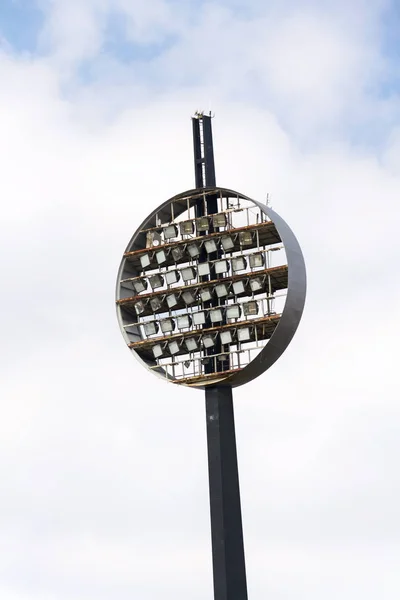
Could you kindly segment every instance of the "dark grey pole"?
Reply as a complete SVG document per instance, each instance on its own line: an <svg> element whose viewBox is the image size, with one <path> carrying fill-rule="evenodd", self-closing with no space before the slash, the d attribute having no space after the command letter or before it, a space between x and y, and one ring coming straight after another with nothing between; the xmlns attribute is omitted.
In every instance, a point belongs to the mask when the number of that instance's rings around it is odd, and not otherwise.
<svg viewBox="0 0 400 600"><path fill-rule="evenodd" d="M205 392L206 406L208 461L213 564L214 600L247 600L247 591L238 470L234 419L232 387L223 385L207 387ZM202 115L192 120L193 130L195 176L196 188L211 187L216 186L211 117ZM207 198L207 214L212 214L218 211L217 195ZM199 217L204 214L204 203L199 201L196 212ZM221 363L221 371L230 367ZM213 373L212 363L206 371ZM208 259L204 255L203 260Z"/></svg>

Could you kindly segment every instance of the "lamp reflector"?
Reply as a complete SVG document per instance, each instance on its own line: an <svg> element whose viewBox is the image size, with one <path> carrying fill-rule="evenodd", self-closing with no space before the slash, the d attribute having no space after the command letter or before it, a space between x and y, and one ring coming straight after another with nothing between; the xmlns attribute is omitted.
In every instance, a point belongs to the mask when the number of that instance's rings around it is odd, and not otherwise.
<svg viewBox="0 0 400 600"><path fill-rule="evenodd" d="M227 272L229 269L229 264L227 260L221 260L214 263L215 270L216 275L217 274L221 274Z"/></svg>
<svg viewBox="0 0 400 600"><path fill-rule="evenodd" d="M167 284L171 284L176 283L179 281L180 277L179 271L174 270L172 271L168 271L165 275L165 277Z"/></svg>
<svg viewBox="0 0 400 600"><path fill-rule="evenodd" d="M161 357L163 354L163 349L161 344L155 344L152 349L154 357L157 358Z"/></svg>
<svg viewBox="0 0 400 600"><path fill-rule="evenodd" d="M179 351L179 346L178 342L174 341L170 342L168 344L169 353L170 352L172 356L173 355L177 354Z"/></svg>
<svg viewBox="0 0 400 600"><path fill-rule="evenodd" d="M178 231L176 225L172 225L165 227L163 230L164 234L164 238L167 240L177 237Z"/></svg>
<svg viewBox="0 0 400 600"><path fill-rule="evenodd" d="M140 257L140 261L142 269L144 269L149 266L151 262L149 254L145 254Z"/></svg>
<svg viewBox="0 0 400 600"><path fill-rule="evenodd" d="M175 294L171 294L166 297L167 304L170 309L171 309L178 304L178 300L176 295Z"/></svg>
<svg viewBox="0 0 400 600"><path fill-rule="evenodd" d="M234 281L232 285L235 295L237 295L241 294L245 292L245 286L243 281Z"/></svg>
<svg viewBox="0 0 400 600"><path fill-rule="evenodd" d="M214 214L212 217L213 226L216 227L225 227L227 223L227 221L226 214L222 213L217 213L219 214Z"/></svg>
<svg viewBox="0 0 400 600"><path fill-rule="evenodd" d="M226 318L229 319L236 319L240 317L240 306L238 305L231 305L227 307L226 312Z"/></svg>
<svg viewBox="0 0 400 600"><path fill-rule="evenodd" d="M219 322L221 322L223 319L222 310L220 309L213 309L215 310L210 310L210 319L212 323Z"/></svg>
<svg viewBox="0 0 400 600"><path fill-rule="evenodd" d="M200 217L199 216L196 220L196 227L198 232L208 231L209 227L209 222L208 217L204 216Z"/></svg>
<svg viewBox="0 0 400 600"><path fill-rule="evenodd" d="M155 289L163 286L164 282L163 277L160 275L157 274L150 277L149 276L149 281L152 288Z"/></svg>
<svg viewBox="0 0 400 600"><path fill-rule="evenodd" d="M188 220L180 223L180 233L183 235L188 235L193 234L194 230L194 224L192 220Z"/></svg>
<svg viewBox="0 0 400 600"><path fill-rule="evenodd" d="M200 297L203 303L211 300L212 299L212 295L210 290L208 289L202 289L204 290L200 290Z"/></svg>
<svg viewBox="0 0 400 600"><path fill-rule="evenodd" d="M198 272L199 276L206 276L210 275L210 264L207 262L203 262L205 263L199 263L198 266Z"/></svg>
<svg viewBox="0 0 400 600"><path fill-rule="evenodd" d="M193 324L196 325L204 325L206 321L206 314L204 311L201 311L193 313L192 318L193 316Z"/></svg>
<svg viewBox="0 0 400 600"><path fill-rule="evenodd" d="M156 334L158 331L158 323L155 321L151 321L144 324L144 330L146 335L148 336Z"/></svg>
<svg viewBox="0 0 400 600"><path fill-rule="evenodd" d="M135 303L134 308L135 306L135 310L138 315L142 314L145 310L145 305L142 301L138 301L140 302Z"/></svg>
<svg viewBox="0 0 400 600"><path fill-rule="evenodd" d="M190 291L186 291L182 293L182 297L184 301L187 305L193 304L195 302L196 298L194 292Z"/></svg>
<svg viewBox="0 0 400 600"><path fill-rule="evenodd" d="M206 240L204 243L205 248L207 253L209 253L209 254L217 251L217 246L215 240L211 239L212 240Z"/></svg>
<svg viewBox="0 0 400 600"><path fill-rule="evenodd" d="M244 327L237 330L237 337L239 342L245 342L250 340L251 339L250 328L248 327Z"/></svg>
<svg viewBox="0 0 400 600"><path fill-rule="evenodd" d="M184 250L182 246L176 246L172 248L171 253L175 262L179 261L183 256L184 254Z"/></svg>
<svg viewBox="0 0 400 600"><path fill-rule="evenodd" d="M231 331L225 331L220 333L220 337L222 345L223 344L228 344L232 343L233 340Z"/></svg>
<svg viewBox="0 0 400 600"><path fill-rule="evenodd" d="M234 243L233 239L229 236L222 236L221 239L221 244L225 252L233 249L234 247Z"/></svg>
<svg viewBox="0 0 400 600"><path fill-rule="evenodd" d="M178 329L185 329L190 327L191 323L191 319L189 315L182 315L177 317L177 325Z"/></svg>
<svg viewBox="0 0 400 600"><path fill-rule="evenodd" d="M215 344L215 342L213 336L209 335L207 335L202 338L202 342L204 347L207 348L213 347Z"/></svg>
<svg viewBox="0 0 400 600"><path fill-rule="evenodd" d="M164 333L170 333L173 331L174 327L174 323L173 319L168 318L160 321L161 331Z"/></svg>
<svg viewBox="0 0 400 600"><path fill-rule="evenodd" d="M184 281L188 281L192 280L196 278L196 270L192 267L187 267L183 269L182 268L181 273L182 277Z"/></svg>
<svg viewBox="0 0 400 600"><path fill-rule="evenodd" d="M246 269L247 264L245 258L243 257L236 257L232 259L232 268L234 272Z"/></svg>
<svg viewBox="0 0 400 600"><path fill-rule="evenodd" d="M156 296L150 299L150 305L152 309L154 312L158 310L162 307L162 300L160 297Z"/></svg>
<svg viewBox="0 0 400 600"><path fill-rule="evenodd" d="M139 293L147 289L147 282L145 279L141 279L141 278L135 280L132 285L136 293Z"/></svg>
<svg viewBox="0 0 400 600"><path fill-rule="evenodd" d="M239 232L239 239L240 243L242 246L251 245L253 240L252 237L252 233L249 231Z"/></svg>
<svg viewBox="0 0 400 600"><path fill-rule="evenodd" d="M192 258L196 258L200 253L200 249L198 245L193 243L194 244L188 244L187 249L187 250L189 254Z"/></svg>
<svg viewBox="0 0 400 600"><path fill-rule="evenodd" d="M215 291L218 298L220 298L228 295L228 286L225 284L219 284L215 286Z"/></svg>
<svg viewBox="0 0 400 600"><path fill-rule="evenodd" d="M164 250L160 250L156 252L156 259L158 264L161 264L167 261L167 255L165 251Z"/></svg>
<svg viewBox="0 0 400 600"><path fill-rule="evenodd" d="M255 301L251 301L243 304L243 311L245 316L257 315L258 313L258 303Z"/></svg>
<svg viewBox="0 0 400 600"><path fill-rule="evenodd" d="M194 338L187 338L185 341L185 343L186 347L189 352L192 352L198 349L198 345L196 339Z"/></svg>
<svg viewBox="0 0 400 600"><path fill-rule="evenodd" d="M263 282L261 278L257 277L258 278L251 279L250 282L251 291L256 292L262 289L263 287Z"/></svg>
<svg viewBox="0 0 400 600"><path fill-rule="evenodd" d="M256 253L251 255L250 255L249 259L250 267L253 268L262 267L264 264L264 256L260 253Z"/></svg>

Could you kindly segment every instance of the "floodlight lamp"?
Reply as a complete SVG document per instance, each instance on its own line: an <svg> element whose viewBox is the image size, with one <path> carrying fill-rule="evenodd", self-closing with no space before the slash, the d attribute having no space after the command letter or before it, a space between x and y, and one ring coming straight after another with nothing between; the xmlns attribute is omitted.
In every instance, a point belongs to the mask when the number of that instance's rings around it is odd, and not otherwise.
<svg viewBox="0 0 400 600"><path fill-rule="evenodd" d="M182 293L182 297L184 301L187 305L193 304L195 301L196 300L195 293L191 291L185 291Z"/></svg>
<svg viewBox="0 0 400 600"><path fill-rule="evenodd" d="M256 253L251 255L250 254L249 261L250 267L253 268L262 267L264 264L264 256L260 253Z"/></svg>
<svg viewBox="0 0 400 600"><path fill-rule="evenodd" d="M149 282L152 288L155 289L156 289L163 286L164 282L163 278L161 275L157 274L150 277L149 278Z"/></svg>
<svg viewBox="0 0 400 600"><path fill-rule="evenodd" d="M183 235L189 235L193 234L194 230L194 224L192 220L188 220L180 223L180 233Z"/></svg>
<svg viewBox="0 0 400 600"><path fill-rule="evenodd" d="M135 303L134 307L137 314L139 315L145 312L145 306L144 302L140 301L136 303Z"/></svg>
<svg viewBox="0 0 400 600"><path fill-rule="evenodd" d="M140 260L141 266L143 270L149 266L151 264L150 255L146 253L141 256L140 255Z"/></svg>
<svg viewBox="0 0 400 600"><path fill-rule="evenodd" d="M160 321L161 331L164 333L170 333L173 331L174 327L174 323L173 319L169 318L168 318Z"/></svg>
<svg viewBox="0 0 400 600"><path fill-rule="evenodd" d="M204 216L200 217L199 216L196 220L196 228L198 232L201 232L208 231L209 227L209 221L208 217Z"/></svg>
<svg viewBox="0 0 400 600"><path fill-rule="evenodd" d="M216 261L214 265L216 274L221 274L227 272L229 269L229 264L227 260L219 260L221 261Z"/></svg>
<svg viewBox="0 0 400 600"><path fill-rule="evenodd" d="M174 294L170 294L172 295L167 295L166 300L168 307L171 309L178 304L178 300L176 295Z"/></svg>
<svg viewBox="0 0 400 600"><path fill-rule="evenodd" d="M177 237L178 233L178 229L177 229L176 225L169 225L163 229L164 237L165 240L173 239L173 238Z"/></svg>
<svg viewBox="0 0 400 600"><path fill-rule="evenodd" d="M198 257L200 253L200 249L198 245L193 243L194 244L188 244L187 249L188 252L192 259Z"/></svg>
<svg viewBox="0 0 400 600"><path fill-rule="evenodd" d="M204 325L206 322L206 314L204 311L200 311L198 312L194 312L192 316L194 325Z"/></svg>
<svg viewBox="0 0 400 600"><path fill-rule="evenodd" d="M225 345L226 344L231 344L233 340L232 336L232 332L228 330L229 331L224 331L220 333L221 344Z"/></svg>
<svg viewBox="0 0 400 600"><path fill-rule="evenodd" d="M149 231L148 233L147 231L146 242L146 247L159 246L162 242L161 234L156 231Z"/></svg>
<svg viewBox="0 0 400 600"><path fill-rule="evenodd" d="M174 270L172 271L168 271L165 275L166 283L170 285L178 282L180 278L180 274L179 271Z"/></svg>
<svg viewBox="0 0 400 600"><path fill-rule="evenodd" d="M229 358L229 354L222 354L218 356L217 355L217 359L219 362L223 362L228 360Z"/></svg>
<svg viewBox="0 0 400 600"><path fill-rule="evenodd" d="M245 231L239 233L239 237L240 245L245 246L251 245L253 242L252 234L251 231Z"/></svg>
<svg viewBox="0 0 400 600"><path fill-rule="evenodd" d="M250 340L251 339L250 328L248 327L242 327L237 330L237 337L239 342L245 342Z"/></svg>
<svg viewBox="0 0 400 600"><path fill-rule="evenodd" d="M195 351L198 349L198 345L196 339L194 338L188 338L185 340L185 344L188 351L191 352Z"/></svg>
<svg viewBox="0 0 400 600"><path fill-rule="evenodd" d="M205 248L207 253L209 254L217 251L217 246L215 240L211 239L212 240L206 240L204 243Z"/></svg>
<svg viewBox="0 0 400 600"><path fill-rule="evenodd" d="M185 329L190 328L191 324L191 319L189 315L182 315L177 317L177 325L178 329Z"/></svg>
<svg viewBox="0 0 400 600"><path fill-rule="evenodd" d="M184 250L182 246L176 246L172 248L171 253L173 258L175 262L177 262L182 258L184 254Z"/></svg>
<svg viewBox="0 0 400 600"><path fill-rule="evenodd" d="M235 295L239 295L245 292L245 285L243 281L235 281L234 283L233 281L232 287Z"/></svg>
<svg viewBox="0 0 400 600"><path fill-rule="evenodd" d="M235 304L227 307L226 312L226 318L229 319L236 319L240 317L241 309L240 311L240 306Z"/></svg>
<svg viewBox="0 0 400 600"><path fill-rule="evenodd" d="M132 283L135 292L138 293L139 293L147 289L147 281L144 279L141 278L134 280L133 285Z"/></svg>
<svg viewBox="0 0 400 600"><path fill-rule="evenodd" d="M198 272L199 276L209 276L210 274L210 265L208 262L204 262L202 263L198 263Z"/></svg>
<svg viewBox="0 0 400 600"><path fill-rule="evenodd" d="M229 292L228 287L226 284L219 284L215 286L215 291L218 298L221 298L227 296Z"/></svg>
<svg viewBox="0 0 400 600"><path fill-rule="evenodd" d="M207 287L206 289L200 290L200 297L203 303L212 300L212 296L211 292Z"/></svg>
<svg viewBox="0 0 400 600"><path fill-rule="evenodd" d="M263 289L263 282L261 278L257 277L250 280L250 287L252 291L253 292L257 292Z"/></svg>
<svg viewBox="0 0 400 600"><path fill-rule="evenodd" d="M173 341L168 343L168 348L171 355L175 355L175 354L179 353L180 348L178 343L177 341Z"/></svg>
<svg viewBox="0 0 400 600"><path fill-rule="evenodd" d="M258 315L258 303L255 301L248 301L250 302L246 302L243 304L243 308L244 316Z"/></svg>
<svg viewBox="0 0 400 600"><path fill-rule="evenodd" d="M246 264L246 259L243 257L236 257L232 259L232 270L235 272L240 271L246 269L247 263Z"/></svg>
<svg viewBox="0 0 400 600"><path fill-rule="evenodd" d="M160 309L161 309L162 305L162 299L158 296L156 296L150 299L150 305L153 311L154 312L155 312Z"/></svg>
<svg viewBox="0 0 400 600"><path fill-rule="evenodd" d="M163 348L161 344L157 344L152 347L153 354L156 359L161 357L163 354Z"/></svg>
<svg viewBox="0 0 400 600"><path fill-rule="evenodd" d="M215 227L225 227L227 223L227 219L226 214L222 213L217 213L212 216L212 220L214 228Z"/></svg>
<svg viewBox="0 0 400 600"><path fill-rule="evenodd" d="M210 348L214 346L215 345L215 341L213 336L209 335L205 335L202 339L202 343L205 348Z"/></svg>
<svg viewBox="0 0 400 600"><path fill-rule="evenodd" d="M213 309L215 310L210 310L210 314L209 312L211 322L213 323L220 322L223 320L222 310L220 309Z"/></svg>
<svg viewBox="0 0 400 600"><path fill-rule="evenodd" d="M156 334L158 331L158 323L155 321L150 321L144 324L144 330L146 335L148 336Z"/></svg>
<svg viewBox="0 0 400 600"><path fill-rule="evenodd" d="M167 254L164 250L160 250L156 252L155 256L158 264L163 264L167 259Z"/></svg>
<svg viewBox="0 0 400 600"><path fill-rule="evenodd" d="M225 252L232 250L234 247L234 242L231 236L222 236L221 239L221 244Z"/></svg>
<svg viewBox="0 0 400 600"><path fill-rule="evenodd" d="M196 270L192 267L186 267L181 270L181 274L183 279L185 282L188 281L192 280L196 278Z"/></svg>

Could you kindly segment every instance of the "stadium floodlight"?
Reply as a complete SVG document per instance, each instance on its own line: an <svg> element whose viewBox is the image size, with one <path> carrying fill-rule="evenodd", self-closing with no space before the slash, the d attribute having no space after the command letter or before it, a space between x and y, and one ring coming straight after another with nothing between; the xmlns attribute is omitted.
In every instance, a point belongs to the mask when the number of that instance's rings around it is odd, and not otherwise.
<svg viewBox="0 0 400 600"><path fill-rule="evenodd" d="M214 239L209 239L211 240L206 240L204 243L205 248L207 253L209 254L217 251L217 247L216 243Z"/></svg>
<svg viewBox="0 0 400 600"><path fill-rule="evenodd" d="M151 263L150 255L147 253L140 256L140 260L141 266L143 270L147 268Z"/></svg>
<svg viewBox="0 0 400 600"><path fill-rule="evenodd" d="M135 280L134 280L132 284L135 292L138 294L143 291L147 289L147 283L146 279L140 278Z"/></svg>
<svg viewBox="0 0 400 600"><path fill-rule="evenodd" d="M183 235L190 235L194 233L194 224L192 220L188 220L180 223L180 233Z"/></svg>
<svg viewBox="0 0 400 600"><path fill-rule="evenodd" d="M162 298L159 296L155 296L150 299L150 305L153 312L155 312L161 309L162 305Z"/></svg>
<svg viewBox="0 0 400 600"><path fill-rule="evenodd" d="M226 260L219 260L214 263L215 271L216 274L220 274L225 273L229 270L229 262Z"/></svg>
<svg viewBox="0 0 400 600"><path fill-rule="evenodd" d="M178 303L178 299L176 295L175 294L171 294L166 296L166 300L167 304L170 309L174 308Z"/></svg>
<svg viewBox="0 0 400 600"><path fill-rule="evenodd" d="M171 251L172 256L175 262L178 262L184 255L184 248L181 246L174 246Z"/></svg>
<svg viewBox="0 0 400 600"><path fill-rule="evenodd" d="M212 323L214 323L221 322L223 319L222 310L218 308L219 309L214 309L209 311L210 319Z"/></svg>
<svg viewBox="0 0 400 600"><path fill-rule="evenodd" d="M156 334L158 332L159 326L158 328L158 323L155 321L149 321L144 324L144 330L146 335L149 336Z"/></svg>
<svg viewBox="0 0 400 600"><path fill-rule="evenodd" d="M239 233L239 241L241 246L247 246L252 245L253 241L253 239L251 231L244 231Z"/></svg>
<svg viewBox="0 0 400 600"><path fill-rule="evenodd" d="M264 264L264 256L260 253L254 253L249 256L249 263L251 268L255 268L262 267Z"/></svg>
<svg viewBox="0 0 400 600"><path fill-rule="evenodd" d="M210 289L209 288L205 288L205 289L200 290L199 294L200 294L201 301L204 303L212 300L212 294Z"/></svg>
<svg viewBox="0 0 400 600"><path fill-rule="evenodd" d="M182 293L182 297L184 301L187 305L193 304L196 300L196 296L194 292L192 291L187 290Z"/></svg>
<svg viewBox="0 0 400 600"><path fill-rule="evenodd" d="M161 287L164 285L164 281L162 276L158 274L154 275L149 277L149 282L153 290Z"/></svg>
<svg viewBox="0 0 400 600"><path fill-rule="evenodd" d="M246 269L247 265L246 260L244 257L236 257L232 259L232 270L235 272L240 271Z"/></svg>
<svg viewBox="0 0 400 600"><path fill-rule="evenodd" d="M168 271L165 273L165 277L166 283L170 285L178 282L180 278L180 274L179 271L175 270L171 270L173 271Z"/></svg>
<svg viewBox="0 0 400 600"><path fill-rule="evenodd" d="M200 254L200 248L198 244L192 243L193 244L188 244L187 249L187 250L189 254L193 259L199 256Z"/></svg>
<svg viewBox="0 0 400 600"><path fill-rule="evenodd" d="M225 252L227 252L233 249L235 245L233 240L231 236L222 236L221 239L221 245Z"/></svg>
<svg viewBox="0 0 400 600"><path fill-rule="evenodd" d="M243 342L250 341L251 337L250 328L248 327L242 327L237 330L237 337L239 342Z"/></svg>
<svg viewBox="0 0 400 600"><path fill-rule="evenodd" d="M164 333L171 333L174 329L174 323L173 319L169 318L165 318L167 319L163 319L160 321L161 331Z"/></svg>
<svg viewBox="0 0 400 600"><path fill-rule="evenodd" d="M205 335L202 339L202 343L205 348L210 348L214 346L215 346L215 339L213 336L209 335Z"/></svg>
<svg viewBox="0 0 400 600"><path fill-rule="evenodd" d="M186 338L185 340L185 344L188 351L191 352L198 350L198 344L195 338Z"/></svg>
<svg viewBox="0 0 400 600"><path fill-rule="evenodd" d="M215 286L215 291L218 298L221 298L227 296L229 292L228 287L228 285L224 283L222 283Z"/></svg>
<svg viewBox="0 0 400 600"><path fill-rule="evenodd" d="M213 226L217 228L224 227L225 227L227 223L227 219L226 214L222 213L217 213L212 216L212 218Z"/></svg>
<svg viewBox="0 0 400 600"><path fill-rule="evenodd" d="M228 330L220 333L220 337L222 345L231 344L233 341L232 331Z"/></svg>
<svg viewBox="0 0 400 600"><path fill-rule="evenodd" d="M250 287L252 291L253 292L257 292L263 289L263 282L262 278L258 277L256 278L254 278L250 279Z"/></svg>
<svg viewBox="0 0 400 600"><path fill-rule="evenodd" d="M186 282L192 280L196 278L196 269L192 267L186 267L181 270L182 279Z"/></svg>
<svg viewBox="0 0 400 600"><path fill-rule="evenodd" d="M145 311L145 305L143 301L139 301L134 304L134 307L137 315L143 314Z"/></svg>
<svg viewBox="0 0 400 600"><path fill-rule="evenodd" d="M190 328L192 321L190 316L188 315L181 315L177 317L177 325L178 329L186 329Z"/></svg>
<svg viewBox="0 0 400 600"><path fill-rule="evenodd" d="M210 274L210 264L207 262L203 262L198 264L198 274L200 277L205 276L209 276Z"/></svg>
<svg viewBox="0 0 400 600"><path fill-rule="evenodd" d="M163 354L163 347L161 344L157 344L152 347L153 354L156 359L161 357Z"/></svg>
<svg viewBox="0 0 400 600"><path fill-rule="evenodd" d="M156 259L158 264L162 264L167 261L167 255L166 251L162 250L160 250L155 253Z"/></svg>
<svg viewBox="0 0 400 600"><path fill-rule="evenodd" d="M206 313L203 311L199 311L192 314L193 322L194 325L204 325L206 322Z"/></svg>
<svg viewBox="0 0 400 600"><path fill-rule="evenodd" d="M258 306L258 302L256 301L251 301L243 303L243 310L244 316L250 316L257 315L259 307Z"/></svg>
<svg viewBox="0 0 400 600"><path fill-rule="evenodd" d="M240 317L241 311L240 306L236 304L232 304L227 307L226 312L226 318L229 319L237 319Z"/></svg>
<svg viewBox="0 0 400 600"><path fill-rule="evenodd" d="M180 347L177 341L176 342L175 340L168 343L168 348L171 355L175 355L175 354L179 353Z"/></svg>
<svg viewBox="0 0 400 600"><path fill-rule="evenodd" d="M178 229L176 225L169 225L163 229L164 237L165 240L169 240L177 237L178 233Z"/></svg>
<svg viewBox="0 0 400 600"><path fill-rule="evenodd" d="M244 281L240 280L238 281L234 281L232 285L233 291L235 295L239 295L244 293L245 291L245 285Z"/></svg>
<svg viewBox="0 0 400 600"><path fill-rule="evenodd" d="M198 217L196 220L196 228L198 232L204 232L209 230L209 220L207 216L201 216L203 217Z"/></svg>

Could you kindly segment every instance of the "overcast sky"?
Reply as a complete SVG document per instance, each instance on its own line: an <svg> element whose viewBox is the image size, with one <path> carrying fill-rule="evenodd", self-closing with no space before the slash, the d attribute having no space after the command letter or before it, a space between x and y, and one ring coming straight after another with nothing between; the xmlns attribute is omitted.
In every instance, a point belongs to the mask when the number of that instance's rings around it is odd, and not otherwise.
<svg viewBox="0 0 400 600"><path fill-rule="evenodd" d="M213 110L217 183L261 200L269 193L272 206L292 226L304 250L309 286L304 319L289 349L270 371L234 393L249 595L249 600L397 600L400 596L400 427L398 345L400 333L399 233L400 227L400 8L395 0L213 0L0 0L0 133L1 263L0 568L1 600L203 600L213 598L204 404L203 392L175 388L146 372L127 351L117 325L114 303L115 279L121 256L135 228L156 205L194 185L190 115L197 109Z"/></svg>

